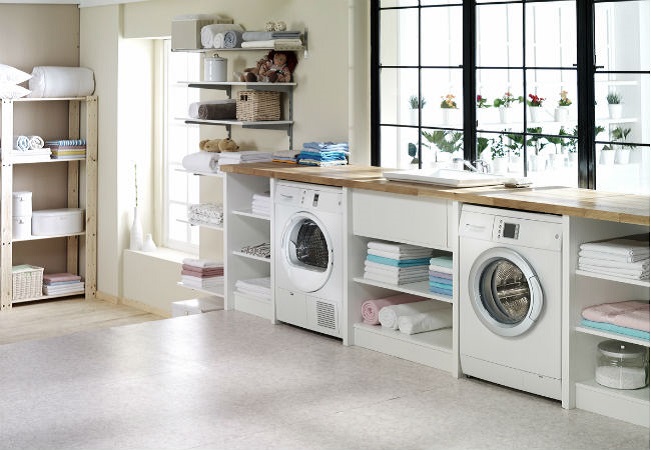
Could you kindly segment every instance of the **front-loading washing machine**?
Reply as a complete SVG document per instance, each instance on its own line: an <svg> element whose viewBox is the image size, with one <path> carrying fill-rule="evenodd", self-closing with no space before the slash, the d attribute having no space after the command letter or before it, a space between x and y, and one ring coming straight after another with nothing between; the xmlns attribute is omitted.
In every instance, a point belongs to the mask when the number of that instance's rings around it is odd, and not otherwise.
<svg viewBox="0 0 651 450"><path fill-rule="evenodd" d="M462 372L468 375L521 390L556 399L561 399L561 368L562 222L559 216L499 209L470 205L463 205L459 231L459 302L460 356Z"/></svg>
<svg viewBox="0 0 651 450"><path fill-rule="evenodd" d="M276 183L274 194L274 230L273 235L275 314L277 320L341 338L340 320L344 294L343 257L344 218L343 213L343 193L342 188L284 181Z"/></svg>

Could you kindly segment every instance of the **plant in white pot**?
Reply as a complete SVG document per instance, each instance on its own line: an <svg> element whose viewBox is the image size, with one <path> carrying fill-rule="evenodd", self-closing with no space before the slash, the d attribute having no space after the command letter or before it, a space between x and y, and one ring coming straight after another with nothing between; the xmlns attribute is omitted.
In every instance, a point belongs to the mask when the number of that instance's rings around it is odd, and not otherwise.
<svg viewBox="0 0 651 450"><path fill-rule="evenodd" d="M561 146L562 152L567 154L569 163L571 165L575 165L577 162L578 127L576 125L571 133L570 133L565 130L564 127L561 127L558 134L562 137L561 142Z"/></svg>
<svg viewBox="0 0 651 450"><path fill-rule="evenodd" d="M448 94L442 98L442 102L441 100L440 106L442 114L442 124L446 125L451 123L452 119L452 113L458 110L457 104L455 100L456 97L452 94Z"/></svg>
<svg viewBox="0 0 651 450"><path fill-rule="evenodd" d="M507 91L502 97L497 98L493 101L493 105L495 108L499 108L500 118L501 123L510 123L516 120L514 109L513 107L514 103L522 103L525 99L521 96L515 97L511 92Z"/></svg>
<svg viewBox="0 0 651 450"><path fill-rule="evenodd" d="M608 103L609 117L612 119L617 119L622 117L622 110L623 108L621 95L614 91L609 93L608 93L606 98Z"/></svg>
<svg viewBox="0 0 651 450"><path fill-rule="evenodd" d="M508 163L507 152L506 147L504 141L504 134L499 134L496 139L493 139L491 146L491 155L493 172L499 174L503 174L507 172L508 168Z"/></svg>
<svg viewBox="0 0 651 450"><path fill-rule="evenodd" d="M422 131L422 136L427 140L429 144L422 144L429 148L435 147L435 160L437 163L442 162L448 163L453 158L453 153L458 152L463 148L463 134L464 133L444 130L433 130L432 132Z"/></svg>
<svg viewBox="0 0 651 450"><path fill-rule="evenodd" d="M484 124L488 122L487 117L487 109L491 107L489 103L487 98L477 94L476 99L476 117L478 124Z"/></svg>
<svg viewBox="0 0 651 450"><path fill-rule="evenodd" d="M534 94L529 94L528 96L527 105L529 106L529 110L531 122L536 123L542 121L542 106L545 99Z"/></svg>
<svg viewBox="0 0 651 450"><path fill-rule="evenodd" d="M569 107L572 103L568 96L568 92L565 90L560 91L560 98L554 112L554 118L556 122L566 122L569 117Z"/></svg>
<svg viewBox="0 0 651 450"><path fill-rule="evenodd" d="M611 133L613 141L619 142L615 150L615 163L620 164L628 164L630 159L630 153L631 149L637 146L626 143L626 140L631 131L631 128L624 128L619 126L614 128Z"/></svg>
<svg viewBox="0 0 651 450"><path fill-rule="evenodd" d="M419 110L423 109L426 103L425 97L419 97L415 95L411 95L409 99L410 114L411 124L418 125L419 119Z"/></svg>

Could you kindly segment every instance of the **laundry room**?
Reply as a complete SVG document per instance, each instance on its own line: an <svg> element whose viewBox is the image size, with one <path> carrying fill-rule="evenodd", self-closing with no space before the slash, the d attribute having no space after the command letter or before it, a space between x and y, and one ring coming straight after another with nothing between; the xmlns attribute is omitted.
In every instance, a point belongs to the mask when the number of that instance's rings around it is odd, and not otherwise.
<svg viewBox="0 0 651 450"><path fill-rule="evenodd" d="M0 388L1 440L9 448L337 449L344 448L650 448L649 331L650 115L649 0L598 1L250 0L26 0L0 3L0 180L0 218L0 369L9 375Z"/></svg>

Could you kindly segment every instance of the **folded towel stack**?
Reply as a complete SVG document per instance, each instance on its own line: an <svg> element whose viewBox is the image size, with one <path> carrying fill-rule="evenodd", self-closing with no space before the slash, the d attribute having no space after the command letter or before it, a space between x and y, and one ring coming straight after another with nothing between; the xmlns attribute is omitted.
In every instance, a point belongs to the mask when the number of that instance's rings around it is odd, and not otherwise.
<svg viewBox="0 0 651 450"><path fill-rule="evenodd" d="M279 50L300 50L302 46L301 32L297 31L248 31L241 34L240 46L243 48L261 48Z"/></svg>
<svg viewBox="0 0 651 450"><path fill-rule="evenodd" d="M45 141L44 145L50 148L52 157L52 159L77 159L85 157L86 153L86 139L62 139L60 140L49 140Z"/></svg>
<svg viewBox="0 0 651 450"><path fill-rule="evenodd" d="M271 154L270 152L256 151L242 151L238 152L223 152L220 157L219 162L219 166L223 165L232 164L249 163L264 162L268 162L272 160Z"/></svg>
<svg viewBox="0 0 651 450"><path fill-rule="evenodd" d="M243 30L242 26L238 24L220 24L219 23L207 25L202 27L200 33L201 43L204 48L235 48L240 46L242 39L241 37Z"/></svg>
<svg viewBox="0 0 651 450"><path fill-rule="evenodd" d="M224 268L223 263L204 259L185 258L183 261L181 275L182 283L187 286L197 288L214 288L223 285L224 277Z"/></svg>
<svg viewBox="0 0 651 450"><path fill-rule="evenodd" d="M649 340L650 322L650 310L648 301L642 301L633 300L627 301L600 304L584 308L582 312L582 319L581 324L588 327L595 328L628 336Z"/></svg>
<svg viewBox="0 0 651 450"><path fill-rule="evenodd" d="M396 244L377 241L370 241L367 245L367 257L365 261L364 278L377 281L398 285L426 281L428 278L428 268L429 258L432 254L432 250L417 246L406 244Z"/></svg>
<svg viewBox="0 0 651 450"><path fill-rule="evenodd" d="M439 294L449 296L453 296L452 256L443 255L431 258L429 262L429 283L430 291Z"/></svg>
<svg viewBox="0 0 651 450"><path fill-rule="evenodd" d="M276 151L272 153L272 162L278 162L292 164L297 164L297 158L301 151L289 150L284 150L280 151Z"/></svg>
<svg viewBox="0 0 651 450"><path fill-rule="evenodd" d="M215 203L203 203L201 204L194 204L188 205L188 221L195 224L221 225L223 221L223 206Z"/></svg>
<svg viewBox="0 0 651 450"><path fill-rule="evenodd" d="M381 309L387 306L424 301L425 298L409 294L399 294L390 297L375 299L370 299L363 302L361 306L361 311L363 322L372 325L376 325L380 324L379 317L379 313Z"/></svg>
<svg viewBox="0 0 651 450"><path fill-rule="evenodd" d="M270 258L270 243L262 243L257 245L251 245L242 247L240 251L243 253L260 257L265 258Z"/></svg>
<svg viewBox="0 0 651 450"><path fill-rule="evenodd" d="M43 274L43 295L68 295L77 293L82 294L84 293L85 285L80 276L69 273L57 273L53 274Z"/></svg>
<svg viewBox="0 0 651 450"><path fill-rule="evenodd" d="M649 270L650 256L648 236L646 240L623 238L597 242L589 242L580 245L578 268L590 272L637 280L649 280Z"/></svg>
<svg viewBox="0 0 651 450"><path fill-rule="evenodd" d="M448 328L452 326L452 309L448 304L435 300L425 300L423 301L406 303L386 306L381 309L378 316L382 327L398 330L406 334L414 334L428 331L432 331L443 328Z"/></svg>
<svg viewBox="0 0 651 450"><path fill-rule="evenodd" d="M235 291L244 295L264 301L271 301L271 281L269 276L260 278L237 280L235 284Z"/></svg>
<svg viewBox="0 0 651 450"><path fill-rule="evenodd" d="M298 164L316 166L329 166L344 165L348 164L348 160L349 150L348 143L344 142L339 143L327 142L308 142L303 144L303 148L298 156Z"/></svg>
<svg viewBox="0 0 651 450"><path fill-rule="evenodd" d="M270 217L271 211L271 200L269 191L262 193L257 193L253 194L252 199L252 213L258 215L266 217Z"/></svg>
<svg viewBox="0 0 651 450"><path fill-rule="evenodd" d="M182 165L187 171L194 172L210 172L215 173L219 172L218 164L220 155L221 153L201 151L186 155L182 160Z"/></svg>

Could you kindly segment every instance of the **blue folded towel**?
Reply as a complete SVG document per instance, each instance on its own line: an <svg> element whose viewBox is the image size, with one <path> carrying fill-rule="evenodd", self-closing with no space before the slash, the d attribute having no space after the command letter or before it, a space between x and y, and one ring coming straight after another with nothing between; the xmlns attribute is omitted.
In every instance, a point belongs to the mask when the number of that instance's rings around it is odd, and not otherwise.
<svg viewBox="0 0 651 450"><path fill-rule="evenodd" d="M342 160L346 159L346 154L343 152L321 152L301 151L299 154L299 159L310 159L327 161L328 160Z"/></svg>
<svg viewBox="0 0 651 450"><path fill-rule="evenodd" d="M452 285L447 283L441 283L430 281L429 280L429 284L430 288L435 287L441 289L450 290L451 292L452 288Z"/></svg>
<svg viewBox="0 0 651 450"><path fill-rule="evenodd" d="M430 286L430 292L431 292L448 296L452 296L452 290L450 289L444 289L433 286Z"/></svg>
<svg viewBox="0 0 651 450"><path fill-rule="evenodd" d="M437 256L439 257L434 257L429 260L429 264L435 266L439 266L447 268L452 268L452 257L450 256Z"/></svg>
<svg viewBox="0 0 651 450"><path fill-rule="evenodd" d="M303 144L303 148L309 148L319 150L319 151L324 150L342 150L347 151L349 147L348 148L348 143L344 142L340 143L326 142L307 142Z"/></svg>
<svg viewBox="0 0 651 450"><path fill-rule="evenodd" d="M429 258L410 259L404 260L399 260L373 255L367 255L367 260L374 262L391 266L400 267L425 266L428 264Z"/></svg>
<svg viewBox="0 0 651 450"><path fill-rule="evenodd" d="M608 331L627 336L643 339L648 341L650 338L650 333L645 331L624 327L608 323L602 322L591 321L586 319L581 319L581 325L592 328Z"/></svg>
<svg viewBox="0 0 651 450"><path fill-rule="evenodd" d="M437 283L441 285L452 286L452 280L450 279L438 277L430 275L429 276L429 281L435 283Z"/></svg>

